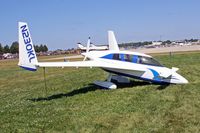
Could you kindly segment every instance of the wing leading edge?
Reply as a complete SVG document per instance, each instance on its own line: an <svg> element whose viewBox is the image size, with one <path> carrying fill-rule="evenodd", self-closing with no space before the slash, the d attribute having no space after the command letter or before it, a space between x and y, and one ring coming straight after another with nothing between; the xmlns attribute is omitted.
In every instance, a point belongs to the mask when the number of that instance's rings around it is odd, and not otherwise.
<svg viewBox="0 0 200 133"><path fill-rule="evenodd" d="M146 70L142 68L138 68L130 66L128 66L124 67L123 65L119 63L113 64L112 62L104 61L97 61L91 60L93 61L84 61L68 62L38 62L36 66L41 67L77 67L75 68L82 67L88 67L92 68L93 67L108 68L118 69L127 70L143 71L147 71Z"/></svg>

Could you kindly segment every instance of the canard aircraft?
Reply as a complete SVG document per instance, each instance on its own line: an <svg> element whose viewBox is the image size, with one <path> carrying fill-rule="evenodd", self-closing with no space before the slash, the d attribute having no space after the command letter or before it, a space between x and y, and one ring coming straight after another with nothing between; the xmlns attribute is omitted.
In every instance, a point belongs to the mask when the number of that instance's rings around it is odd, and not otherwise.
<svg viewBox="0 0 200 133"><path fill-rule="evenodd" d="M77 67L75 68L84 67L90 67L88 68L97 67L101 68L110 74L109 75L106 81L94 81L94 84L100 86L104 88L112 89L116 89L117 85L112 82L112 78L118 82L124 83L129 83L129 78L133 78L142 80L154 83L163 84L184 84L189 83L184 77L177 73L178 68L172 67L172 69L166 67L162 65L151 56L146 54L141 53L124 51L120 51L113 31L108 31L108 39L109 49L102 51L90 51L89 48L90 43L90 39L88 40L86 52L81 54L85 57L83 61L65 62L38 62L36 54L31 37L29 29L27 23L23 22L18 22L19 46L19 61L18 65L24 69L32 71L36 71L39 66L44 68L49 67Z"/></svg>

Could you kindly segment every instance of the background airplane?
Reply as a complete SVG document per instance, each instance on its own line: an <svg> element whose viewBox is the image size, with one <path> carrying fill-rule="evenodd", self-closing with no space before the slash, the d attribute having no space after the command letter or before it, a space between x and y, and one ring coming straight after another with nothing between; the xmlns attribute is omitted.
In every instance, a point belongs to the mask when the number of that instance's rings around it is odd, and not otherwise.
<svg viewBox="0 0 200 133"><path fill-rule="evenodd" d="M85 56L84 61L66 62L38 62L36 54L34 49L33 44L30 33L27 23L19 22L18 31L19 29L19 61L18 65L23 68L32 71L36 71L38 67L77 67L75 68L82 67L99 67L108 72L109 76L107 77L107 81L94 81L94 84L105 88L112 89L116 89L117 85L112 82L112 78L118 82L122 82L129 83L129 78L133 78L151 82L161 84L184 84L189 82L186 79L176 72L179 69L174 67L170 69L162 65L152 57L148 55L141 53L124 51L120 51L113 31L108 31L108 38L109 50L99 51L90 51L90 39L88 40L86 52L81 54Z"/></svg>
<svg viewBox="0 0 200 133"><path fill-rule="evenodd" d="M90 42L89 48L91 49L89 50L108 50L108 46L97 46L93 44ZM82 45L81 43L77 43L78 49L81 49L82 51L86 51L87 47L87 46ZM90 37L89 36L88 41L90 41Z"/></svg>

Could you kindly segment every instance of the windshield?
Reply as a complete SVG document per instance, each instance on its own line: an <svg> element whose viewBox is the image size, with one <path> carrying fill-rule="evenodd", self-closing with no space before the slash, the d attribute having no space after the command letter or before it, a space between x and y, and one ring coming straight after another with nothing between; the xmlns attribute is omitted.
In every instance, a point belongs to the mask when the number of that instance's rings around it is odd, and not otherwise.
<svg viewBox="0 0 200 133"><path fill-rule="evenodd" d="M161 64L156 60L151 57L141 56L129 54L114 53L112 54L108 54L108 55L101 57L103 58L116 60L130 62L140 64L150 65L157 66L164 66Z"/></svg>
<svg viewBox="0 0 200 133"><path fill-rule="evenodd" d="M139 56L139 59L138 60L140 64L143 64L157 66L164 66L162 65L157 61L151 57L145 57Z"/></svg>

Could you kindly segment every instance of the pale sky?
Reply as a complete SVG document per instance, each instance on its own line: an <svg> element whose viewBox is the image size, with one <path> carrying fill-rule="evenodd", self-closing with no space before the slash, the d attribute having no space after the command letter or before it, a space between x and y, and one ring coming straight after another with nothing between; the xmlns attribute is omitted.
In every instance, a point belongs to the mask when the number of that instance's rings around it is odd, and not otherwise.
<svg viewBox="0 0 200 133"><path fill-rule="evenodd" d="M22 0L1 0L0 3L1 6L0 11L0 43L11 45L11 43L18 40L17 23L19 21L23 21L28 23L34 44L46 44L50 50L59 49L75 48L77 42L86 43L89 36L91 37L91 41L95 44L107 44L107 30L114 30L118 43L126 42L149 41L159 40L161 36L161 40L176 40L183 39L200 38L200 7L199 9L200 1L198 0L36 0L32 1Z"/></svg>

